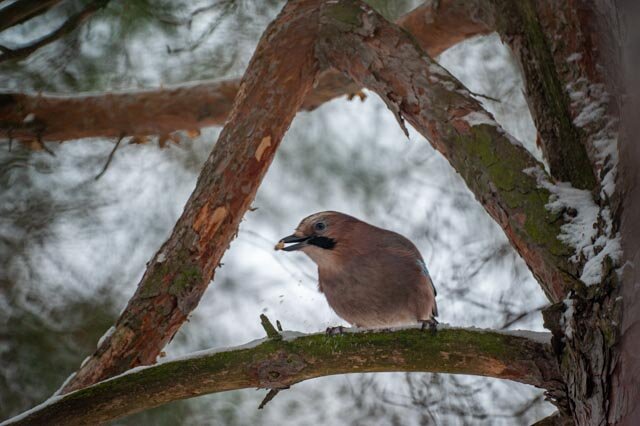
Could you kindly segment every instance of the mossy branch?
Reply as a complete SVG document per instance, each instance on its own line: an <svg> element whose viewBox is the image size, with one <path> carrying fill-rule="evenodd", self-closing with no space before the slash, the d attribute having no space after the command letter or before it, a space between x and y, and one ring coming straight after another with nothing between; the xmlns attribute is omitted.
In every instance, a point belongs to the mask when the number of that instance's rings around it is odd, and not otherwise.
<svg viewBox="0 0 640 426"><path fill-rule="evenodd" d="M423 332L416 328L347 332L340 335L285 333L282 340L262 339L240 347L216 351L205 351L189 356L134 370L114 378L51 400L25 414L6 421L3 425L97 424L173 401L213 393L245 388L259 388L280 389L308 379L338 374L376 372L429 372L476 375L507 379L551 390L558 388L559 382L556 363L546 333L526 333L443 327L435 335Z"/></svg>
<svg viewBox="0 0 640 426"><path fill-rule="evenodd" d="M318 41L317 53L319 58L379 95L404 129L405 120L425 137L448 160L492 218L501 226L512 244L525 261L551 301L556 302L564 299L569 290L579 290L585 286L578 279L579 273L569 259L573 250L558 239L564 219L546 209L552 195L547 189L541 188L536 177L524 171L544 168L518 141L509 136L464 86L425 52L412 36L383 18L363 2L355 0L342 0L337 3L325 3L321 20L322 37Z"/></svg>

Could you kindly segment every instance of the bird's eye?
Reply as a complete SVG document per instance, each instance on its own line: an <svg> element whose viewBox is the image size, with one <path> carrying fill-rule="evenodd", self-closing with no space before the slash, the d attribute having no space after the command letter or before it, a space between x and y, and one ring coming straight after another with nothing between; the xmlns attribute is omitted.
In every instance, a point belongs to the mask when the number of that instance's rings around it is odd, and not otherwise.
<svg viewBox="0 0 640 426"><path fill-rule="evenodd" d="M326 224L323 222L316 222L314 226L314 230L319 232L325 230L326 228Z"/></svg>

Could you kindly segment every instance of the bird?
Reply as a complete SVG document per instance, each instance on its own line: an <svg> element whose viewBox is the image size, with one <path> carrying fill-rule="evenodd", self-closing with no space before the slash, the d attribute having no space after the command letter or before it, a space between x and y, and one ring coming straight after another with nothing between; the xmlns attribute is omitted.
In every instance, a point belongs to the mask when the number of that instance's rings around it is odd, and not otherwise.
<svg viewBox="0 0 640 426"><path fill-rule="evenodd" d="M412 242L398 233L374 226L344 213L333 211L324 211L310 215L301 221L293 234L282 238L274 248L288 252L299 251L308 256L318 266L318 288L325 296L329 305L337 315L353 326L359 328L384 328L414 324L422 324L423 331L427 326L434 332L436 327L438 311L436 301L436 290L420 252Z"/></svg>

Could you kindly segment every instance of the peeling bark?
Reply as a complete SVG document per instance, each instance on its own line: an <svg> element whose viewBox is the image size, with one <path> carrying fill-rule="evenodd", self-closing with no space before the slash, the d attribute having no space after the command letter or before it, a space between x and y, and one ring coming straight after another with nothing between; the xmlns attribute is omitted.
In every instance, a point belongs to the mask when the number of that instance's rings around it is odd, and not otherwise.
<svg viewBox="0 0 640 426"><path fill-rule="evenodd" d="M546 333L527 333L528 337L514 333L474 329L442 328L435 335L414 328L394 331L349 332L339 335L315 334L265 340L249 348L243 347L166 362L137 371L132 372L69 394L9 424L20 425L94 425L172 401L212 393L245 388L283 388L308 379L339 374L392 371L429 372L475 375L511 380L546 389L552 392L562 386L550 344L543 342L551 336Z"/></svg>
<svg viewBox="0 0 640 426"><path fill-rule="evenodd" d="M90 137L119 137L123 135L160 135L182 130L189 130L224 124L240 84L237 79L219 82L203 82L162 89L67 96L48 94L0 93L0 136L23 140L38 138L49 141L60 141ZM428 2L401 18L398 23L414 35L422 47L432 56L438 55L451 46L469 37L491 32L492 21L478 3L461 0L446 0L435 4ZM334 98L359 91L360 87L338 72L327 70L319 77L317 85L305 98L301 109L311 110ZM23 122L28 115L33 114L33 121Z"/></svg>
<svg viewBox="0 0 640 426"><path fill-rule="evenodd" d="M161 349L168 343L197 304L212 278L228 245L235 236L242 217L249 207L282 138L312 85L318 69L313 53L317 23L317 2L308 0L288 4L274 22L267 28L244 76L229 119L201 172L196 187L170 237L153 257L134 295L116 323L114 331L80 369L63 391L68 392L113 376L136 366L154 363ZM270 138L270 146L260 148L265 138Z"/></svg>

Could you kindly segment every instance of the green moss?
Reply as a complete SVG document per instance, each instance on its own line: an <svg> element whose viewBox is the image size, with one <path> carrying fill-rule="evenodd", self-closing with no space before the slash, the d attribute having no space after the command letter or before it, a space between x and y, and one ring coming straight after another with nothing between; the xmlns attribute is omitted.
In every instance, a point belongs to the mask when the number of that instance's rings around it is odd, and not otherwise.
<svg viewBox="0 0 640 426"><path fill-rule="evenodd" d="M202 280L202 273L199 267L192 262L187 249L182 249L178 254L160 264L156 264L150 275L144 279L139 294L141 298L155 297L164 292L177 296L181 294L184 290L198 283ZM169 282L167 282L167 277L171 277Z"/></svg>
<svg viewBox="0 0 640 426"><path fill-rule="evenodd" d="M202 280L202 274L200 268L196 266L191 265L183 268L174 278L171 283L168 289L168 292L173 295L177 296L182 295L184 291L197 284Z"/></svg>
<svg viewBox="0 0 640 426"><path fill-rule="evenodd" d="M509 209L520 211L524 219L524 225L517 224L513 214L509 215L515 230L520 230L524 238L546 248L555 256L566 256L572 251L558 239L562 222L561 217L550 212L546 207L549 201L550 194L546 189L539 187L535 177L522 173L522 170L537 165L530 158L529 154L521 148L515 146L492 125L477 125L471 127L470 135L458 134L456 143L463 145L463 151L473 158L466 161L465 167L459 169L466 173L465 179L470 186L479 189L473 192L488 194L496 191Z"/></svg>
<svg viewBox="0 0 640 426"><path fill-rule="evenodd" d="M144 298L154 297L160 294L162 287L163 280L166 275L170 273L170 269L168 264L163 264L160 266L156 266L151 275L143 281L139 293L139 297Z"/></svg>
<svg viewBox="0 0 640 426"><path fill-rule="evenodd" d="M548 155L552 174L559 179L571 182L575 187L583 189L593 189L596 185L596 180L585 149L581 141L583 137L580 130L574 126L570 115L569 100L557 71L560 67L566 67L566 61L556 64L549 43L541 26L533 0L522 0L518 1L502 0L496 2L499 6L498 17L498 29L503 37L521 36L524 41L524 53L522 60L529 90L542 99L533 111L537 124L546 123L541 129L543 141L548 145L554 144L553 155ZM562 48L563 40L555 40L556 48ZM547 151L544 144L542 150Z"/></svg>
<svg viewBox="0 0 640 426"><path fill-rule="evenodd" d="M356 2L350 1L343 1L333 4L329 4L325 6L324 15L337 22L346 24L350 27L358 27L362 25L361 16L363 11Z"/></svg>
<svg viewBox="0 0 640 426"><path fill-rule="evenodd" d="M60 401L32 415L27 422L37 423L45 418L49 423L82 419L85 423L103 421L176 399L229 390L256 386L258 377L268 380L284 379L287 384L321 376L359 372L396 371L424 371L467 374L506 374L508 378L522 377L522 381L541 380L536 368L543 359L552 359L550 346L537 343L526 338L489 331L461 329L443 329L434 334L416 329L394 331L374 331L331 336L320 334L302 336L292 340L267 340L254 347L215 353L195 358L172 361L160 364L82 389L65 397ZM502 371L501 365L510 367ZM259 382L265 386L271 382Z"/></svg>

